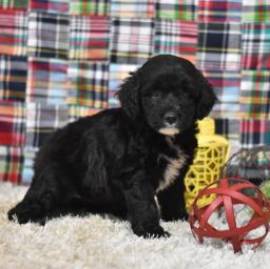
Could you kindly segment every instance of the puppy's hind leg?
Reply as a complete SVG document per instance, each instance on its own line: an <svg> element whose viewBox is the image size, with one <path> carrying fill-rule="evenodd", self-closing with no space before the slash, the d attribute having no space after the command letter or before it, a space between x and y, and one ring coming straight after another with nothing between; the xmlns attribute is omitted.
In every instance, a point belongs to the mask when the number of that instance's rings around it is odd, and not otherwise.
<svg viewBox="0 0 270 269"><path fill-rule="evenodd" d="M68 180L64 174L62 169L60 169L54 165L48 165L40 174L36 174L33 179L32 183L28 191L22 201L20 202L13 208L8 212L8 216L9 220L17 220L21 224L29 222L37 222L44 225L46 219L57 206L61 201L63 195L63 191L61 187L61 181Z"/></svg>

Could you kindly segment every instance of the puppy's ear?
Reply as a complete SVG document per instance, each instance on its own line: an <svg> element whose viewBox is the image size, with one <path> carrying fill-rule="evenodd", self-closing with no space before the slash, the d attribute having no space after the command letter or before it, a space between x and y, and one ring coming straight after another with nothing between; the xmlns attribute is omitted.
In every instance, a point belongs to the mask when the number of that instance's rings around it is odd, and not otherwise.
<svg viewBox="0 0 270 269"><path fill-rule="evenodd" d="M130 76L125 80L117 94L119 98L122 107L125 112L128 116L129 118L134 119L138 116L140 111L139 96L139 81L137 72L133 73L130 73Z"/></svg>
<svg viewBox="0 0 270 269"><path fill-rule="evenodd" d="M197 119L202 119L207 116L210 112L216 101L218 100L213 90L212 86L203 75L199 70L196 70L196 75L194 78L196 81L196 87L200 94L199 95L197 106Z"/></svg>

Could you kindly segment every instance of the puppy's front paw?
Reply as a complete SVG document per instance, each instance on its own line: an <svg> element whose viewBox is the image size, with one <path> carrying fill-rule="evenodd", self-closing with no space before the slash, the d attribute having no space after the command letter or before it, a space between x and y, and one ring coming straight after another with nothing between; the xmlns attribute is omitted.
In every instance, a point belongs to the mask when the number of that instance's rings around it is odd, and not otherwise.
<svg viewBox="0 0 270 269"><path fill-rule="evenodd" d="M170 236L171 235L160 226L158 225L155 226L153 226L145 228L135 228L133 229L134 233L145 238L159 238L164 237L166 238Z"/></svg>
<svg viewBox="0 0 270 269"><path fill-rule="evenodd" d="M27 203L21 202L8 212L8 219L12 221L16 221L17 220L19 224L23 224L31 221L35 222L39 222L39 219L41 215L41 208L39 204L31 203Z"/></svg>

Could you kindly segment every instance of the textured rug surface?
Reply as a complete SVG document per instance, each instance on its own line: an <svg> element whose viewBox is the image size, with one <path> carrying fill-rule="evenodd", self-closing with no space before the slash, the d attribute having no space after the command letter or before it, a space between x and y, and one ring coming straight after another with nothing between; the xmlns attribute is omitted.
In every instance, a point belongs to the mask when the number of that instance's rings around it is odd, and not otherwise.
<svg viewBox="0 0 270 269"><path fill-rule="evenodd" d="M162 223L163 227L172 234L169 239L150 239L146 240L138 237L133 234L128 223L114 219L101 217L97 215L91 215L83 218L67 216L49 221L44 227L34 224L21 225L9 222L6 217L7 210L22 198L27 189L26 187L15 187L9 184L0 183L0 269L41 269L45 268L74 269L86 268L105 269L131 269L135 268L150 269L182 268L193 269L218 269L228 268L259 269L270 268L270 236L269 234L263 245L255 251L245 247L242 254L234 254L230 245L224 243L210 242L200 246L193 238L188 223L184 222L178 222Z"/></svg>

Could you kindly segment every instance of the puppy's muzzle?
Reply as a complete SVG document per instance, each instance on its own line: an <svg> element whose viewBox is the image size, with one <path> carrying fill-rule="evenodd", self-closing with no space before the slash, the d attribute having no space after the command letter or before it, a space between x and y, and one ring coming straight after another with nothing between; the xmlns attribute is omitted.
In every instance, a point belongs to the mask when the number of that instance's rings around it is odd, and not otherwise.
<svg viewBox="0 0 270 269"><path fill-rule="evenodd" d="M169 136L173 136L179 133L179 129L177 127L176 129L177 123L177 117L175 113L171 112L167 112L164 116L163 121L164 127L160 129L159 128L159 133Z"/></svg>

